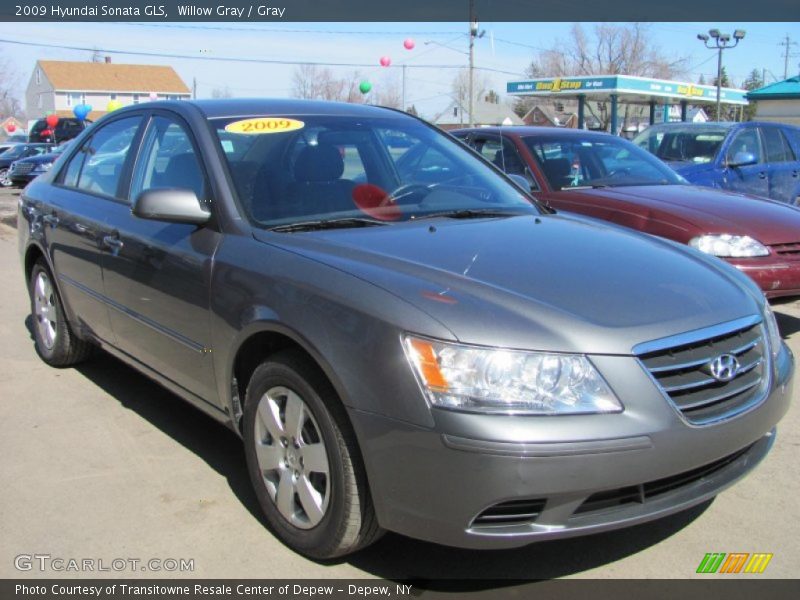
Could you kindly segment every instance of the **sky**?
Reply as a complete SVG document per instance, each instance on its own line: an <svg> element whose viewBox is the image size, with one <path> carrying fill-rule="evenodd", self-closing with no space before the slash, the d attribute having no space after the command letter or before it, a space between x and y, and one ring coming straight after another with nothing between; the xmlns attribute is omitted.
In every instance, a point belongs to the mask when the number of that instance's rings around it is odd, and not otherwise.
<svg viewBox="0 0 800 600"><path fill-rule="evenodd" d="M360 79L371 81L374 90L401 82L402 65L406 65L406 105L415 105L422 115L431 118L450 103L451 83L459 68L467 65L467 23L66 23L0 23L0 58L11 62L17 95L22 99L36 59L89 60L92 51L66 49L62 46L95 48L120 63L172 65L190 88L196 80L198 98L209 97L215 88L228 88L233 96L289 97L295 65L246 62L250 59L290 62L357 63L367 66L330 66L337 76L351 76L357 71ZM709 83L716 76L716 52L706 49L695 36L713 27L731 33L739 27L748 33L738 47L724 52L724 66L735 84L740 84L754 68L766 70L767 82L783 78L784 66L782 40L787 36L800 44L800 23L653 23L648 26L652 41L668 57L686 57L688 64L686 79L696 82L701 73ZM479 24L486 34L475 42L475 64L488 79L492 88L504 95L506 81L525 79L524 71L538 49L547 48L569 39L572 23L489 23ZM800 45L791 45L788 76L796 75L800 70ZM387 69L378 65L381 56L390 56L393 65ZM411 37L417 45L410 52L403 47L403 41ZM587 31L595 25L583 23Z"/></svg>

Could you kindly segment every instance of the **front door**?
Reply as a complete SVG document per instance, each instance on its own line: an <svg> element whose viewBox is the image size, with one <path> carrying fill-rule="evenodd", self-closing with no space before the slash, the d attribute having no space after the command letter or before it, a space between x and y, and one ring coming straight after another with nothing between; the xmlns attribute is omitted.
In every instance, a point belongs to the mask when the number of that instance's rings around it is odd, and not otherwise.
<svg viewBox="0 0 800 600"><path fill-rule="evenodd" d="M141 219L132 215L130 205L116 207L108 213L107 224L115 249L104 256L103 271L106 292L112 305L111 320L118 347L193 394L207 400L216 397L212 361L209 310L209 286L213 256L221 237L214 228ZM205 173L195 146L184 125L175 118L157 115L151 118L141 142L138 158L132 174L129 198L133 199L144 190L155 188L179 188L193 190L200 199L210 204Z"/></svg>
<svg viewBox="0 0 800 600"><path fill-rule="evenodd" d="M726 167L723 174L723 184L725 188L744 193L765 197L769 196L768 170L758 129L754 127L746 127L735 134L725 153L725 164L735 163L735 156L745 153L751 154L757 159L755 164L734 167L730 166Z"/></svg>

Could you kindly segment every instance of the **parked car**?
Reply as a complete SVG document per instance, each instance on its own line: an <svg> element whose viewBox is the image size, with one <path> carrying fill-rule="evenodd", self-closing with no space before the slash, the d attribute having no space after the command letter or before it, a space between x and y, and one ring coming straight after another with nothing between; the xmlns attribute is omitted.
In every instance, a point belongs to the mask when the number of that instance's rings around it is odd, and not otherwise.
<svg viewBox="0 0 800 600"><path fill-rule="evenodd" d="M0 143L0 155L9 149L19 144L23 143L27 143L27 135L15 134L4 138Z"/></svg>
<svg viewBox="0 0 800 600"><path fill-rule="evenodd" d="M47 124L46 119L43 118L36 121L30 129L28 141L32 143L37 142L42 142L61 143L74 138L80 134L80 133L93 122L87 119L83 122L76 118L68 117L60 117L53 131ZM47 131L52 131L52 135L43 135Z"/></svg>
<svg viewBox="0 0 800 600"><path fill-rule="evenodd" d="M53 165L62 152L66 150L71 142L66 142L55 147L49 152L17 160L10 165L7 177L11 182L12 186L19 187L25 187L27 184L38 176L48 171Z"/></svg>
<svg viewBox="0 0 800 600"><path fill-rule="evenodd" d="M553 214L455 139L411 115L372 106L288 100L245 99L132 105L104 116L22 193L18 215L19 246L30 295L36 349L45 362L58 368L78 363L99 345L242 435L250 478L271 530L287 545L313 558L338 557L371 543L386 529L434 542L473 548L517 547L538 540L586 534L654 519L708 500L750 471L768 452L792 396L794 364L763 294L749 279L720 260L678 244L576 215ZM398 137L414 142L400 155L386 141Z"/></svg>
<svg viewBox="0 0 800 600"><path fill-rule="evenodd" d="M800 201L800 128L790 125L768 122L716 122L703 124L687 123L669 123L653 125L634 138L633 142L663 160L690 182L699 185L726 189L769 198L795 205Z"/></svg>
<svg viewBox="0 0 800 600"><path fill-rule="evenodd" d="M14 161L48 152L53 144L19 144L9 149L0 155L0 187L8 187L12 185L9 175L10 166Z"/></svg>
<svg viewBox="0 0 800 600"><path fill-rule="evenodd" d="M727 191L689 185L661 162L628 141L608 134L561 128L524 127L454 130L453 135L464 141L501 169L525 177L537 197L555 209L569 211L608 221L685 244L721 258L753 278L768 297L800 295L800 210L775 201Z"/></svg>

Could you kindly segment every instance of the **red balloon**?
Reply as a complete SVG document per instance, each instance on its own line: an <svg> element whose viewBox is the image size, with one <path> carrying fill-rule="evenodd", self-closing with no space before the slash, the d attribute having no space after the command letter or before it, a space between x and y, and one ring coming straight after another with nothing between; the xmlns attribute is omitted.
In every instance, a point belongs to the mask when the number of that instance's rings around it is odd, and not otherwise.
<svg viewBox="0 0 800 600"><path fill-rule="evenodd" d="M51 128L55 128L59 120L59 119L58 115L53 114L46 116L46 121L47 125Z"/></svg>
<svg viewBox="0 0 800 600"><path fill-rule="evenodd" d="M8 123L6 129L8 133L13 133L16 129L16 125L13 123Z"/></svg>
<svg viewBox="0 0 800 600"><path fill-rule="evenodd" d="M388 67L391 63L391 58L388 56L382 56L379 61L381 66L386 67Z"/></svg>
<svg viewBox="0 0 800 600"><path fill-rule="evenodd" d="M49 137L52 135L52 131L49 129L45 129L40 133L40 137L47 138L45 137Z"/></svg>
<svg viewBox="0 0 800 600"><path fill-rule="evenodd" d="M352 190L352 197L355 204L362 212L380 221L394 221L399 220L402 216L402 211L393 198L389 196L385 190L373 184L359 184Z"/></svg>
<svg viewBox="0 0 800 600"><path fill-rule="evenodd" d="M411 38L407 38L404 42L403 44L405 49L410 50L412 50L415 46L415 41Z"/></svg>

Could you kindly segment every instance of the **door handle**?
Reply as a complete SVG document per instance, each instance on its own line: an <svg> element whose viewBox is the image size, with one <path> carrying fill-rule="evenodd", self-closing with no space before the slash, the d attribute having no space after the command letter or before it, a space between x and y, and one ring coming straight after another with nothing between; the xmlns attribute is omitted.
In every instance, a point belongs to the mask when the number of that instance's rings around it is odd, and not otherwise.
<svg viewBox="0 0 800 600"><path fill-rule="evenodd" d="M51 226L51 228L55 228L59 222L59 218L54 214L47 214L42 217L42 221L46 224Z"/></svg>
<svg viewBox="0 0 800 600"><path fill-rule="evenodd" d="M103 237L102 241L104 246L109 249L115 254L119 252L123 248L124 244L117 234L109 235Z"/></svg>
<svg viewBox="0 0 800 600"><path fill-rule="evenodd" d="M758 175L760 179L766 179L767 175L767 173L765 172L759 172Z"/></svg>

